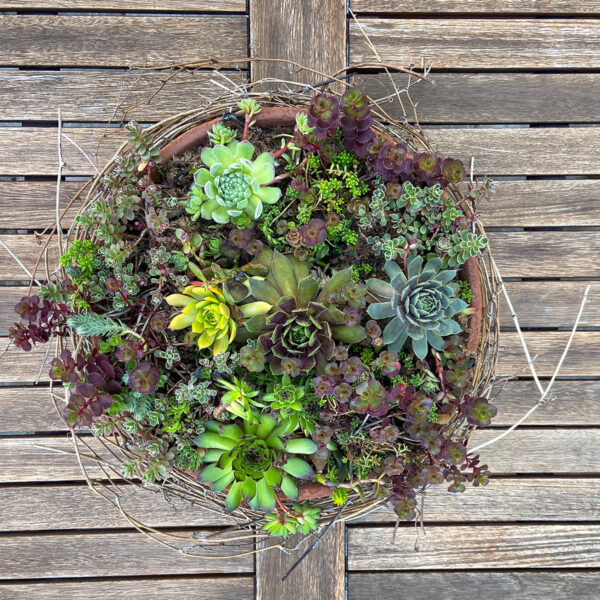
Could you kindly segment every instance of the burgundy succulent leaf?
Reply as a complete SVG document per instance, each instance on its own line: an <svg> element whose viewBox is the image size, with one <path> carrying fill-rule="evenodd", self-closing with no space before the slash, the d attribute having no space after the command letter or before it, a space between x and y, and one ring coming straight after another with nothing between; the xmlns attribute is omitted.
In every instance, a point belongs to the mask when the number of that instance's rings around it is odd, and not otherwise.
<svg viewBox="0 0 600 600"><path fill-rule="evenodd" d="M129 375L128 382L129 386L134 390L144 394L150 394L156 392L158 388L158 384L160 380L160 374L157 368L153 366L150 362L145 361L138 364Z"/></svg>
<svg viewBox="0 0 600 600"><path fill-rule="evenodd" d="M381 147L374 164L375 171L381 175L384 181L391 182L398 182L399 179L404 180L407 178L411 170L412 165L407 146L403 144L386 144Z"/></svg>
<svg viewBox="0 0 600 600"><path fill-rule="evenodd" d="M342 112L341 125L344 147L348 150L353 152L360 157L366 157L368 153L370 145L375 135L371 127L373 123L373 118L371 114L367 96L362 91L360 88L356 87L347 91L342 98Z"/></svg>
<svg viewBox="0 0 600 600"><path fill-rule="evenodd" d="M327 227L324 221L315 217L309 222L301 226L300 231L302 238L302 240L307 247L313 247L320 243L325 242L327 238Z"/></svg>
<svg viewBox="0 0 600 600"><path fill-rule="evenodd" d="M327 137L335 135L337 129L340 123L340 101L335 97L320 93L312 97L308 112L308 125L315 128L314 135L318 138L323 139Z"/></svg>

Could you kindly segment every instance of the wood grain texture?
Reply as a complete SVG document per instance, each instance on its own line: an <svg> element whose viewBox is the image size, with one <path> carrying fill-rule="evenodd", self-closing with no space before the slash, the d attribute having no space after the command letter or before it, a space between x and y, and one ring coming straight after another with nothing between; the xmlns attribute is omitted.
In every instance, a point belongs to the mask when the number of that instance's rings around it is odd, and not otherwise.
<svg viewBox="0 0 600 600"><path fill-rule="evenodd" d="M431 486L426 492L424 503L424 520L426 524L441 522L475 522L564 521L588 521L595 515L600 514L600 479L562 479L508 478L496 479L492 478L487 486L476 488L468 487L464 493L458 494L448 493L446 485ZM388 505L351 521L352 525L368 523L395 523L396 515Z"/></svg>
<svg viewBox="0 0 600 600"><path fill-rule="evenodd" d="M0 483L32 482L37 481L85 481L74 452L70 434L63 435L45 438L0 438L0 452L3 458L3 468L0 474ZM120 479L119 462L95 437L85 437L85 442L101 457L115 467L115 470L108 469L108 473L115 479ZM106 475L83 444L79 443L78 448L85 468L90 478L100 478L105 479Z"/></svg>
<svg viewBox="0 0 600 600"><path fill-rule="evenodd" d="M595 426L600 425L600 381L594 380L556 380L550 392L551 401L546 405L537 409L526 421L526 425L566 425ZM498 408L498 412L493 422L495 426L510 426L520 418L537 402L541 395L534 381L510 381L503 383L499 383L494 387L491 398L492 403ZM547 385L547 381L542 384Z"/></svg>
<svg viewBox="0 0 600 600"><path fill-rule="evenodd" d="M600 558L600 525L534 525L504 526L443 526L429 527L426 536L421 535L418 542L419 552L414 551L416 533L412 523L397 530L395 544L391 544L393 527L381 528L350 528L348 546L348 570L390 570L457 569L574 568L596 567Z"/></svg>
<svg viewBox="0 0 600 600"><path fill-rule="evenodd" d="M159 0L129 0L125 6L120 0L1 0L0 5L0 10L18 10L22 9L33 10L49 10L98 11L111 10L133 12L141 10L145 11L164 12L182 11L187 12L246 12L246 0Z"/></svg>
<svg viewBox="0 0 600 600"><path fill-rule="evenodd" d="M252 55L268 58L287 59L329 75L346 66L346 16L344 0L304 0L300 2L292 0L281 0L274 2L267 0L250 0L250 48ZM254 81L267 77L273 77L285 80L316 84L326 78L305 71L297 73L292 65L263 62L251 63L251 76ZM281 84L274 84L277 88Z"/></svg>
<svg viewBox="0 0 600 600"><path fill-rule="evenodd" d="M50 396L49 388L14 388L0 387L0 435L11 434L29 434L39 432L49 432L66 431L66 426L55 409Z"/></svg>
<svg viewBox="0 0 600 600"><path fill-rule="evenodd" d="M556 572L544 571L488 573L474 572L412 573L350 573L348 579L348 600L365 600L376 588L378 600L398 600L398 590L402 590L403 597L413 600L430 600L434 598L443 598L447 600L561 600L574 597L580 600L597 600L597 591L600 586L600 573L579 570L575 572Z"/></svg>
<svg viewBox="0 0 600 600"><path fill-rule="evenodd" d="M496 192L489 202L481 202L477 208L484 225L492 225L498 227L577 226L600 226L600 194L596 180L541 180L513 181L501 180L496 182Z"/></svg>
<svg viewBox="0 0 600 600"><path fill-rule="evenodd" d="M100 67L147 66L196 61L202 58L237 58L246 56L247 44L246 17L180 17L159 16L145 17L90 16L0 15L0 28L3 33L2 66L93 66Z"/></svg>
<svg viewBox="0 0 600 600"><path fill-rule="evenodd" d="M600 196L596 180L522 180L516 181L500 180L496 182L496 192L490 201L480 203L478 211L484 224L500 227L575 226L600 226ZM0 229L44 229L51 221L55 205L55 182L17 181L13 182L0 182ZM61 184L61 200L63 204L69 201L81 186L80 182L66 181ZM63 221L65 226L70 225L70 212Z"/></svg>
<svg viewBox="0 0 600 600"><path fill-rule="evenodd" d="M0 434L9 435L66 432L66 428L53 406L47 388L36 388L32 387L18 388L0 387ZM550 404L537 410L527 421L527 425L600 425L600 404L597 399L600 395L600 381L572 380L565 381L559 380L553 385L552 392L553 399ZM493 392L492 401L498 408L498 413L494 421L495 426L509 426L520 418L539 398L537 387L532 381L511 381L497 384Z"/></svg>
<svg viewBox="0 0 600 600"><path fill-rule="evenodd" d="M542 430L526 429L517 430L483 449L479 453L483 465L487 464L493 474L552 473L557 474L594 473L598 471L598 450L600 443L600 429L579 429L575 430L561 429L546 429ZM497 436L499 430L475 430L467 447L472 448Z"/></svg>
<svg viewBox="0 0 600 600"><path fill-rule="evenodd" d="M600 323L600 281L595 281L523 281L519 282L506 282L506 288L519 320L521 327L540 328L572 328L585 290L590 285L588 297L589 302L585 306L580 322L580 327L597 327ZM514 324L504 297L500 301L501 311L500 315L501 329L514 329Z"/></svg>
<svg viewBox="0 0 600 600"><path fill-rule="evenodd" d="M600 331L589 332L577 331L567 356L560 370L560 375L564 377L599 376L600 372ZM525 332L524 336L532 358L535 357L535 368L539 376L549 377L553 375L568 340L570 333L566 332ZM498 362L496 370L496 376L531 376L517 333L511 332L503 332L500 339Z"/></svg>
<svg viewBox="0 0 600 600"><path fill-rule="evenodd" d="M214 74L183 72L164 83L171 74L141 71L111 72L97 70L64 72L50 71L0 72L0 120L15 121L57 120L57 107L61 107L63 122L101 122L111 120L118 123L121 119L153 122L207 103L207 98L213 98L223 93L223 89L209 81L222 79ZM245 83L247 79L246 73L227 73L227 77L237 84ZM125 110L141 102L145 103L125 114ZM148 98L159 88L158 93L147 103Z"/></svg>
<svg viewBox="0 0 600 600"><path fill-rule="evenodd" d="M366 12L391 13L456 13L533 13L537 15L546 14L591 14L600 13L600 0L587 0L583 2L578 0L431 0L426 3L417 4L410 0L351 0L350 5L353 11L357 13Z"/></svg>
<svg viewBox="0 0 600 600"><path fill-rule="evenodd" d="M491 250L503 277L545 278L574 277L600 277L600 265L596 259L600 251L600 235L595 231L584 232L536 231L519 232L511 231L494 231L488 233Z"/></svg>
<svg viewBox="0 0 600 600"><path fill-rule="evenodd" d="M32 486L0 487L0 502L3 510L0 516L0 531L28 531L90 529L106 529L131 527L131 523L113 505L90 490L87 485L72 486ZM119 492L122 508L134 518L151 527L191 527L230 526L234 524L233 520L225 514L221 515L177 498L167 498L161 493L126 485L120 485ZM27 511L23 510L23 505L27 505Z"/></svg>
<svg viewBox="0 0 600 600"><path fill-rule="evenodd" d="M546 278L575 277L600 277L600 265L595 258L600 252L600 236L594 231L573 233L560 231L529 231L525 232L505 231L494 231L488 233L493 254L503 277ZM21 260L26 267L31 271L34 267L46 236L22 235L0 235L0 237ZM0 275L0 281L21 281L29 279L25 272L8 254L4 249L0 247L0 264L2 268ZM48 263L50 271L55 267L59 250L53 240L47 248ZM42 261L38 277L46 279L44 264Z"/></svg>
<svg viewBox="0 0 600 600"><path fill-rule="evenodd" d="M38 257L42 251L47 236L24 235L6 235L2 234L0 237L31 273L35 267ZM0 274L0 281L27 281L31 278L23 269L8 253L4 247L0 247L0 264L4 270L5 265L7 270ZM52 240L44 252L45 257L47 257L48 267L50 273L56 268L58 259L58 249L56 241ZM37 275L39 279L43 280L47 279L45 268L45 258L42 258Z"/></svg>
<svg viewBox="0 0 600 600"><path fill-rule="evenodd" d="M472 70L499 69L590 69L600 67L600 54L597 50L600 39L600 27L597 21L581 19L550 19L541 21L532 19L455 19L451 20L395 19L382 19L364 18L359 21L362 29L376 49L383 62L407 66L411 64L421 66L422 60L427 65L433 64L434 69ZM375 56L358 24L351 21L350 26L350 63L374 62Z"/></svg>
<svg viewBox="0 0 600 600"><path fill-rule="evenodd" d="M500 175L587 175L600 174L600 168L596 158L600 152L600 128L591 127L539 128L448 128L426 128L425 133L440 154L460 158L470 165L471 156L475 157L475 174ZM56 132L54 128L2 127L0 131L0 148L10 148L10 152L1 155L0 175L12 176L25 175L56 175L56 160L47 158L56 156ZM118 148L126 140L122 129L86 128L67 128L64 132L80 145L97 165L102 166L113 157ZM87 176L92 174L90 163L67 141L63 146L64 159L67 164L63 174ZM99 139L104 135L97 156L96 151Z"/></svg>
<svg viewBox="0 0 600 600"><path fill-rule="evenodd" d="M298 550L289 553L276 550L259 553L256 559L256 600L279 600L283 598L297 598L300 591L303 600L312 599L345 600L345 528L343 523L336 523L329 531L320 544L305 558L283 584L281 579L306 549L307 544L302 544ZM293 535L285 543L286 548L294 548L301 540L303 536ZM258 544L267 547L282 540L267 540Z"/></svg>
<svg viewBox="0 0 600 600"><path fill-rule="evenodd" d="M41 382L48 381L47 373L50 361L54 355L53 347L46 358L47 347L38 345L29 354L11 347L2 359L2 372L0 379L5 384L33 383L41 369ZM560 372L562 377L597 377L600 373L600 331L578 331ZM524 334L532 356L536 356L535 365L538 376L551 377L569 336L569 332L529 331ZM496 370L496 376L521 376L526 377L531 376L516 332L502 332L500 341L498 366ZM7 346L7 340L0 338L0 353Z"/></svg>
<svg viewBox="0 0 600 600"><path fill-rule="evenodd" d="M593 473L598 469L598 445L600 441L600 429L517 429L508 436L481 451L481 460L489 466L492 473L504 475L550 473L560 474ZM44 438L0 438L0 451L3 458L3 468L0 472L0 483L71 482L84 480L75 456L71 440L64 435ZM499 430L481 430L474 433L468 446L473 447L497 435ZM80 445L80 451L90 477L103 477L102 471L91 461L86 458L86 449ZM90 437L85 440L102 456L108 455L95 439ZM118 461L110 457L110 463L118 467Z"/></svg>
<svg viewBox="0 0 600 600"><path fill-rule="evenodd" d="M57 134L55 128L2 127L0 131L0 148L11 150L1 154L0 175L56 175L57 167ZM95 164L100 168L114 157L117 150L126 139L123 128L95 128L65 128L63 132L76 142ZM96 174L87 160L78 149L65 139L62 145L63 158L65 165L62 173L66 176L88 176Z"/></svg>
<svg viewBox="0 0 600 600"><path fill-rule="evenodd" d="M149 579L121 580L108 582L104 581L53 582L0 584L0 594L4 600L56 600L60 599L77 600L121 600L125 597L129 600L147 600L151 598L200 598L204 600L253 600L254 582L253 576L212 579L208 577L197 578Z"/></svg>
<svg viewBox="0 0 600 600"><path fill-rule="evenodd" d="M501 175L578 175L595 174L600 171L600 167L596 157L600 149L600 131L594 127L544 128L482 128L447 128L439 129L427 128L424 132L440 154L460 158L468 165L474 156L474 174Z"/></svg>
<svg viewBox="0 0 600 600"><path fill-rule="evenodd" d="M532 478L492 478L488 486L468 489L464 494L449 494L445 486L434 486L425 493L425 522L540 521L586 521L600 510L600 479ZM125 527L129 524L114 507L82 485L49 485L39 486L0 487L0 501L3 508L0 518L0 531L36 531L80 529L107 529ZM177 499L165 500L161 494L121 485L122 506L134 517L151 527L187 527L230 526L232 521L225 515L219 515ZM351 522L352 524L365 523L395 523L395 513L388 507L383 507ZM51 507L61 506L58 512ZM25 503L28 511L22 510Z"/></svg>
<svg viewBox="0 0 600 600"><path fill-rule="evenodd" d="M56 182L27 181L13 182L0 181L0 229L36 229L41 230L55 224ZM60 195L61 209L65 207L85 182L75 181L63 181L60 187ZM77 200L61 222L64 227L69 227L80 204Z"/></svg>
<svg viewBox="0 0 600 600"><path fill-rule="evenodd" d="M464 494L449 494L444 486L434 486L427 491L425 501L425 522L540 521L586 521L600 510L600 479L578 479L492 478L486 488L468 488ZM84 486L38 486L0 487L0 499L3 509L0 519L0 532L111 528L127 527L128 523L114 507ZM168 500L150 491L121 485L124 510L150 527L184 527L228 526L232 521L225 515L218 515L177 499ZM352 525L362 523L395 523L396 516L388 506L351 521ZM60 506L60 511L53 510L54 506ZM27 504L27 511L23 511L23 504Z"/></svg>
<svg viewBox="0 0 600 600"><path fill-rule="evenodd" d="M211 533L197 531L198 540L194 550L211 558L203 559L182 554L160 545L139 533L124 533L27 535L0 538L0 579L30 579L82 577L164 575L174 575L210 573L251 573L253 569L253 557L249 555L232 558L218 558L236 553L245 552L252 550L251 542L229 542L220 546L203 544L202 539Z"/></svg>
<svg viewBox="0 0 600 600"><path fill-rule="evenodd" d="M600 121L600 110L593 100L600 92L600 76L596 74L584 74L564 73L558 74L502 73L487 74L465 73L434 73L428 77L435 85L419 82L410 88L410 96L415 105L420 123L449 123L453 124L496 123L591 123ZM393 102L382 101L382 109L401 121L405 113L395 95L395 89L403 90L408 82L408 76L403 74L393 75L393 84L387 74L360 75L356 78L372 99L376 100L393 96ZM414 122L413 112L408 110L408 120ZM403 94L402 100L406 108L406 99Z"/></svg>

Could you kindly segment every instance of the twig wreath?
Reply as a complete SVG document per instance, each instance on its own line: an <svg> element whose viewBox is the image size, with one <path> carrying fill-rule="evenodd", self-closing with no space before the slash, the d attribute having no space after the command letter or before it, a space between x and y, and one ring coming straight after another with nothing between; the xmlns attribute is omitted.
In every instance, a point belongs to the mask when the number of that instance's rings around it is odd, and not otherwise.
<svg viewBox="0 0 600 600"><path fill-rule="evenodd" d="M339 73L315 87L279 80L278 92L256 92L265 81L235 86L204 107L179 114L145 130L131 122L127 127L129 140L87 186L87 195L71 228L62 236L58 207L53 233L60 248L59 267L45 277L32 273L40 292L24 297L16 308L21 320L11 331L12 343L25 350L55 339L58 348L50 370L51 380L63 383L64 398L52 387L52 397L73 434L75 452L90 487L118 507L135 528L183 553L214 559L200 548L242 538L308 534L338 518L348 520L388 502L400 520L418 519L417 495L432 485L446 485L451 493L487 483L488 471L466 444L475 426L486 427L497 411L488 401L497 351L497 290L505 290L474 207L493 190L490 181L470 181L460 160L437 156L418 127L397 121ZM228 535L211 535L202 540L151 529L124 510L114 481L121 478L230 516ZM211 63L220 82L228 80L221 70L243 61ZM91 460L104 471L102 479L90 477L84 464ZM77 433L90 427L96 437L93 444ZM209 65L177 65L175 73Z"/></svg>

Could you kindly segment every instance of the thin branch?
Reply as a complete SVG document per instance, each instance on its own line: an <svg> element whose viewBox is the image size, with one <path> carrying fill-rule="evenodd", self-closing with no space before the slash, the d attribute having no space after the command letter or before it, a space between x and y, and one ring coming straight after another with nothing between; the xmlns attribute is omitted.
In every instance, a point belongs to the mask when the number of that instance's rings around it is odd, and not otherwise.
<svg viewBox="0 0 600 600"><path fill-rule="evenodd" d="M29 270L23 263L12 251L1 238L0 243L6 250L9 254L18 264L28 276L31 279L39 286L41 287L41 282L36 278L32 274Z"/></svg>
<svg viewBox="0 0 600 600"><path fill-rule="evenodd" d="M499 435L481 444L470 450L471 454L498 441L513 431L531 415L539 406L543 404L557 376L569 350L586 303L588 302L587 297L592 286L588 285L585 290L575 322L564 350L557 365L553 375L546 389L542 389L542 394L537 403L533 406L515 423L508 429ZM523 346L528 357L529 354L523 339Z"/></svg>

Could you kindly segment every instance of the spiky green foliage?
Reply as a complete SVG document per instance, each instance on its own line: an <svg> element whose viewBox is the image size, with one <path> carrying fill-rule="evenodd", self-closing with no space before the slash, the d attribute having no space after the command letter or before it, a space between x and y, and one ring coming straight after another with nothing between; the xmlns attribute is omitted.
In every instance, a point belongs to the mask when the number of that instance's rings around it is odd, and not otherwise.
<svg viewBox="0 0 600 600"><path fill-rule="evenodd" d="M462 300L455 297L458 291L458 285L450 283L456 276L455 270L441 270L442 262L438 257L431 258L423 267L423 257L412 253L407 262L407 273L395 262L388 260L384 266L391 282L385 282L378 279L369 279L366 284L371 292L386 301L371 304L368 308L369 315L374 319L391 319L383 331L383 340L390 350L400 351L409 337L412 341L412 348L417 358L424 359L427 354L429 346L441 351L445 346L443 337L461 332L460 325L451 318L468 305Z"/></svg>
<svg viewBox="0 0 600 600"><path fill-rule="evenodd" d="M289 438L290 430L289 422L278 422L270 415L260 414L251 422L244 420L241 427L235 423L227 425L213 421L206 423L206 432L196 438L196 445L207 450L203 461L208 464L199 475L199 480L211 483L214 492L222 491L230 486L226 501L227 510L232 511L245 499L254 510L260 508L266 512L271 512L275 505L275 495L277 487L289 498L294 499L298 497L298 490L295 480L313 476L313 469L304 459L289 455L304 454L312 454L317 448L313 441L305 438Z"/></svg>
<svg viewBox="0 0 600 600"><path fill-rule="evenodd" d="M107 337L118 336L125 334L132 334L139 338L140 336L131 330L121 321L107 316L90 313L71 316L67 321L68 326L75 330L77 334L84 337L99 336Z"/></svg>
<svg viewBox="0 0 600 600"><path fill-rule="evenodd" d="M281 196L281 189L266 185L273 180L275 172L273 155L267 152L260 154L253 162L254 147L247 141L240 142L233 140L226 145L217 145L212 148L204 148L201 153L202 162L209 168L201 168L195 172L194 181L191 190L191 196L185 208L194 220L201 216L205 219L221 224L236 222L244 215L254 221L262 215L263 203L272 204L278 201Z"/></svg>

